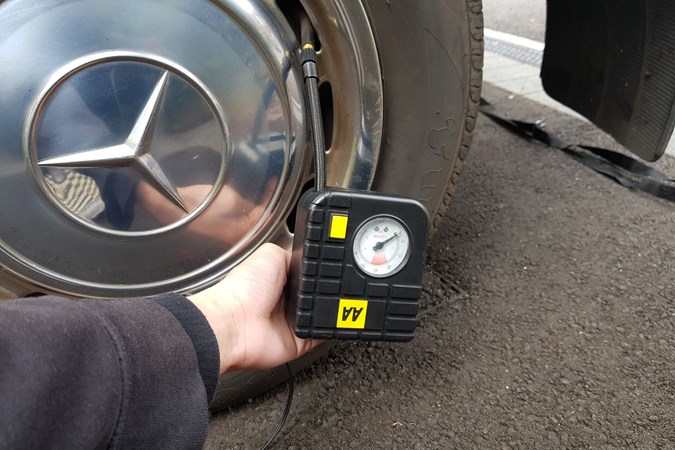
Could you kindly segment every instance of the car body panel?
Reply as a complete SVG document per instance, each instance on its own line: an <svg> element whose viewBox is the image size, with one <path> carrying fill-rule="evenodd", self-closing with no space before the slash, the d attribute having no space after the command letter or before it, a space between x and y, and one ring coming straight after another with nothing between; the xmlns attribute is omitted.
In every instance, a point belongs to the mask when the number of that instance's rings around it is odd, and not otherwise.
<svg viewBox="0 0 675 450"><path fill-rule="evenodd" d="M670 140L675 124L675 3L668 0L598 0L591 2L583 0L548 0L546 47L541 75L544 88L550 96L580 113L611 135L620 143L645 160L654 161L663 154Z"/></svg>

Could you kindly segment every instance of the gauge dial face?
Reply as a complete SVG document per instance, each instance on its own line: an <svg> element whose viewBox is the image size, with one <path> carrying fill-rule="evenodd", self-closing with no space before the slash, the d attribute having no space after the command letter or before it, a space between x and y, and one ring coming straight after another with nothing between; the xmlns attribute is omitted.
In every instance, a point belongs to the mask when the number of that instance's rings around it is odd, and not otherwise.
<svg viewBox="0 0 675 450"><path fill-rule="evenodd" d="M398 220L389 216L378 216L369 219L360 227L355 237L353 248L354 259L359 268L371 276L381 278L390 276L401 270L408 261L410 249L410 238L407 228Z"/></svg>

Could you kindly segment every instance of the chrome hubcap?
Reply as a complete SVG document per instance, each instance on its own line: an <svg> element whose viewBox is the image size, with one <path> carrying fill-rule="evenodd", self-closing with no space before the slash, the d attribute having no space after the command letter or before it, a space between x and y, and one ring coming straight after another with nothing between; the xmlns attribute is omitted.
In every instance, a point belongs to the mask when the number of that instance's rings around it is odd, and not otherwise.
<svg viewBox="0 0 675 450"><path fill-rule="evenodd" d="M121 52L106 52L78 60L54 76L53 80L39 97L31 114L24 141L28 142L31 164L38 182L47 196L69 216L83 226L99 232L131 237L168 231L184 225L202 211L220 190L228 158L229 143L225 118L214 95L190 73L159 57ZM180 191L190 192L195 189L179 188L176 183L182 179L191 184L188 180L200 180L205 196L184 198ZM142 216L152 216L153 208L171 208L170 202L175 206L171 219L159 215L153 220ZM117 83L123 83L137 98L119 98ZM106 194L102 192L110 179L118 180L118 185ZM152 198L131 198L133 194L145 193ZM121 210L130 203L136 210L132 213ZM137 103L138 111L134 116L132 103ZM188 107L192 114L184 115L183 109ZM143 92L147 92L147 100L142 104ZM76 188L78 183L85 184L86 188ZM122 102L130 107L121 109ZM167 92L174 95L167 100ZM208 164L197 163L205 160Z"/></svg>
<svg viewBox="0 0 675 450"><path fill-rule="evenodd" d="M3 69L0 102L0 262L14 281L75 295L108 296L148 295L167 291L192 292L214 282L264 241L287 242L290 235L284 221L311 173L304 119L305 109L294 34L273 3L250 0L159 2L148 0L98 0L94 3L75 1L17 0L0 2L0 65ZM340 129L328 154L330 184L367 189L372 179L381 129L381 88L374 46L361 5L357 1L347 8L328 2L321 6L306 6L317 25L330 18L340 30L318 34L327 40L318 62L336 75L330 84L351 95L335 101L335 130ZM338 58L350 58L360 67L376 68L339 78ZM358 33L349 30L355 20L363 20Z"/></svg>

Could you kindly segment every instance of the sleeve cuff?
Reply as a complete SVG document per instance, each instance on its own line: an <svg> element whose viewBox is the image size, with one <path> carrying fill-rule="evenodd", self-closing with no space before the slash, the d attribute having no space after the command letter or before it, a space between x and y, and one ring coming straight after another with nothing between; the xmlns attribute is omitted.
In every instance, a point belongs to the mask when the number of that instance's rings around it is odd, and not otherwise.
<svg viewBox="0 0 675 450"><path fill-rule="evenodd" d="M181 295L170 293L154 297L153 301L165 308L177 319L191 340L197 356L199 369L206 391L208 402L212 399L218 381L220 366L220 356L216 338L210 325L199 309L190 301Z"/></svg>

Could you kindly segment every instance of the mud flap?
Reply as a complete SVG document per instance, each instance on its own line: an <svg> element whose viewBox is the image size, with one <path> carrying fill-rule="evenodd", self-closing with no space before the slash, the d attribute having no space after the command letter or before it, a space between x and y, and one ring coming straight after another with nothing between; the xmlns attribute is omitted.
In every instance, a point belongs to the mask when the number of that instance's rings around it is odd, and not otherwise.
<svg viewBox="0 0 675 450"><path fill-rule="evenodd" d="M665 152L675 126L675 2L667 0L549 0L545 52L541 75L544 88L550 96L580 113L614 137L617 141L642 158L653 162Z"/></svg>

